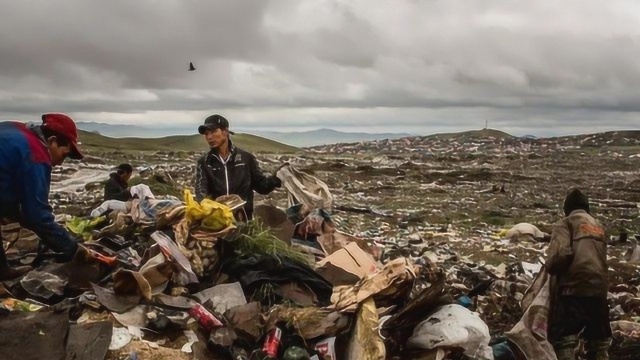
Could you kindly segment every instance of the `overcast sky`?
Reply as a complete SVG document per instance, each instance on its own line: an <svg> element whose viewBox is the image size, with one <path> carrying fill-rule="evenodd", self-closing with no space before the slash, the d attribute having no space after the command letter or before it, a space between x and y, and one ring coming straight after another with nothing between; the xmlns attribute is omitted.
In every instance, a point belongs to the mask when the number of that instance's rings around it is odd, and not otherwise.
<svg viewBox="0 0 640 360"><path fill-rule="evenodd" d="M303 130L324 127L350 131L427 133L482 128L486 119L490 126L514 133L542 135L594 132L609 129L639 129L640 121L640 1L542 0L531 1L445 0L333 0L251 1L129 0L90 1L0 0L0 119L34 120L45 111L67 112L76 120L164 127L195 126L211 113L219 113L228 118L233 129ZM190 60L198 70L187 72Z"/></svg>

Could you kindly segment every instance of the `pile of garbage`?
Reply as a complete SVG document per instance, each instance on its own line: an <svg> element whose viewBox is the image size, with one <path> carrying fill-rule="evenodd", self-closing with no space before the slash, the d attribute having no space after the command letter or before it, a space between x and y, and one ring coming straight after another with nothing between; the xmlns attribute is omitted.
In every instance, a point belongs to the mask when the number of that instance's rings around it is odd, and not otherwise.
<svg viewBox="0 0 640 360"><path fill-rule="evenodd" d="M16 335L0 337L3 359L389 359L514 359L517 353L531 359L555 359L540 319L545 319L543 258L545 233L529 224L522 224L494 236L496 245L482 250L499 251L523 245L541 254L532 262L515 259L508 264L491 265L453 251L450 227L432 230L444 236L412 237L393 243L367 240L342 232L333 218L333 196L324 182L289 165L278 171L288 195L288 208L282 209L269 205L257 205L252 222L237 223L233 214L245 204L238 196L225 196L214 200L195 201L187 189L181 201L171 197L134 199L127 209L96 216L60 218L90 252L90 256L78 257L69 263L56 263L56 255L41 249L34 235L14 224L2 228L11 264L37 264L36 268L21 278L3 283L0 289L0 333ZM640 343L640 249L615 263L610 298L616 336L613 351L632 356Z"/></svg>

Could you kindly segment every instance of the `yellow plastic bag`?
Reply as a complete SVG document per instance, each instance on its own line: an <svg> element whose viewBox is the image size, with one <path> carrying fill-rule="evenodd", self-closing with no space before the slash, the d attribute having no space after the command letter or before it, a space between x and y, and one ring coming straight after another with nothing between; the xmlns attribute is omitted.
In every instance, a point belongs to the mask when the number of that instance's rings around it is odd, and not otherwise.
<svg viewBox="0 0 640 360"><path fill-rule="evenodd" d="M189 222L201 220L203 227L210 229L214 231L219 231L233 225L235 221L233 214L230 208L225 205L209 199L205 199L198 203L193 197L191 193L188 189L184 189L184 198L186 206L185 216Z"/></svg>
<svg viewBox="0 0 640 360"><path fill-rule="evenodd" d="M89 241L92 235L91 232L98 224L105 220L105 216L102 216L91 219L75 217L65 223L67 229L72 233L76 235L81 235L85 241Z"/></svg>

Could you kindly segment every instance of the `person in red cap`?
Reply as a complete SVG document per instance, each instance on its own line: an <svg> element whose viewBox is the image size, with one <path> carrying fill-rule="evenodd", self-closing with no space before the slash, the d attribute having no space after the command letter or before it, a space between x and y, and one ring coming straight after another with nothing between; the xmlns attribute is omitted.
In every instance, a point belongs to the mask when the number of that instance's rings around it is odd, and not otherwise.
<svg viewBox="0 0 640 360"><path fill-rule="evenodd" d="M60 166L67 157L78 160L84 158L78 147L78 138L76 126L71 118L63 114L50 113L42 115L42 124L26 124L19 122L0 122L0 219L19 221L22 226L33 231L51 250L62 254L61 259L71 261L80 247L75 239L61 226L57 224L48 201L52 166ZM0 281L15 278L31 268L27 267L10 268L4 249L0 245Z"/></svg>

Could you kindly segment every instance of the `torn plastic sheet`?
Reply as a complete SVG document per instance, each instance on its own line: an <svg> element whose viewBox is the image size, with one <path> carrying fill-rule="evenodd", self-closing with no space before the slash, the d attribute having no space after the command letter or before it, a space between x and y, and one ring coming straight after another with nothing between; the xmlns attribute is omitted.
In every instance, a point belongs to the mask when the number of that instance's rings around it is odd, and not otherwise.
<svg viewBox="0 0 640 360"><path fill-rule="evenodd" d="M109 350L118 350L122 348L131 342L132 336L127 328L121 327L114 327L112 332L112 336L111 341L109 346Z"/></svg>
<svg viewBox="0 0 640 360"><path fill-rule="evenodd" d="M526 274L532 277L532 278L537 274L539 273L542 268L542 264L537 264L526 262L521 262L522 267Z"/></svg>
<svg viewBox="0 0 640 360"><path fill-rule="evenodd" d="M290 164L287 164L277 171L277 177L281 179L284 188L287 190L289 206L292 206L301 203L311 209L321 208L331 211L333 198L327 185L322 181L315 177L298 170Z"/></svg>
<svg viewBox="0 0 640 360"><path fill-rule="evenodd" d="M636 245L635 247L628 250L625 255L625 259L630 263L635 264L640 264L640 245Z"/></svg>
<svg viewBox="0 0 640 360"><path fill-rule="evenodd" d="M172 264L166 258L163 253L159 253L144 264L139 271L134 271L126 269L120 269L113 274L114 285L113 288L115 293L121 295L133 295L138 294L142 296L146 299L151 299L153 295L162 293L166 288L173 273Z"/></svg>
<svg viewBox="0 0 640 360"><path fill-rule="evenodd" d="M219 314L222 314L226 311L237 306L247 305L246 299L241 286L239 282L228 284L223 284L207 289L193 295L202 303L205 303L206 301L211 300L214 307L214 311Z"/></svg>
<svg viewBox="0 0 640 360"><path fill-rule="evenodd" d="M54 295L63 295L68 281L50 273L35 270L28 273L20 282L21 286L29 293L34 296L48 299Z"/></svg>
<svg viewBox="0 0 640 360"><path fill-rule="evenodd" d="M120 314L116 313L112 313L112 315L118 322L124 326L131 326L140 328L144 328L147 324L147 320L146 316L147 310L146 306L140 305L135 307L127 312Z"/></svg>
<svg viewBox="0 0 640 360"><path fill-rule="evenodd" d="M99 303L110 311L118 313L122 313L127 311L131 309L136 306L139 302L141 297L138 295L121 296L117 295L110 289L106 289L94 284L91 284L94 292L96 296Z"/></svg>
<svg viewBox="0 0 640 360"><path fill-rule="evenodd" d="M188 342L183 345L181 349L181 351L185 352L186 353L191 353L193 352L192 347L193 344L199 341L199 340L196 334L191 330L185 330L184 333L188 340Z"/></svg>
<svg viewBox="0 0 640 360"><path fill-rule="evenodd" d="M156 231L150 237L157 242L163 253L169 260L174 262L180 269L180 274L184 276L185 281L178 285L185 285L199 282L197 276L192 270L190 262L184 255L177 245L172 239L162 232Z"/></svg>
<svg viewBox="0 0 640 360"><path fill-rule="evenodd" d="M623 320L617 321L611 321L611 327L612 331L619 331L627 336L631 337L640 338L640 323L636 322Z"/></svg>

